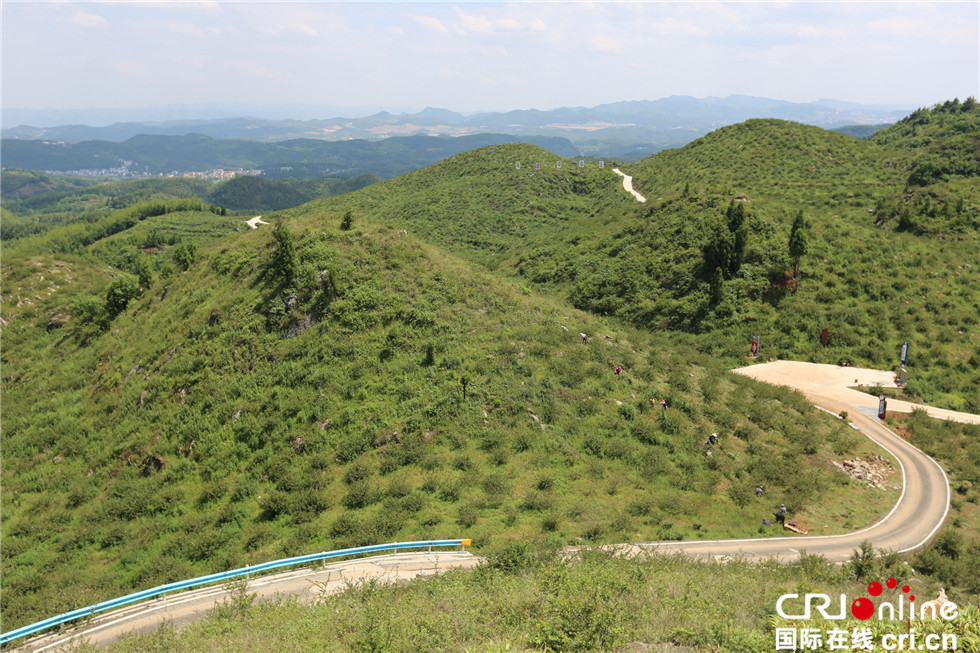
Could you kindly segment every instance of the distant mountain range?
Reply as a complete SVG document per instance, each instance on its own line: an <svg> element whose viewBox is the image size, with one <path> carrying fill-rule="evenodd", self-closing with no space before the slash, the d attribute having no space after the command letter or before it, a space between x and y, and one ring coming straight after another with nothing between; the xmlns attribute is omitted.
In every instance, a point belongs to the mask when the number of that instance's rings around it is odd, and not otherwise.
<svg viewBox="0 0 980 653"><path fill-rule="evenodd" d="M349 178L369 173L385 178L391 178L466 151L486 146L514 142L512 135L483 133L456 137L415 135L375 140L358 139L333 142L308 138L269 142L229 138L214 138L200 134L180 135L135 135L122 142L95 140L71 143L46 140L2 139L2 166L76 176L119 177L137 177L179 175L186 172L212 170L217 168L259 170L268 178L317 178L326 177ZM563 157L578 156L579 150L567 138L531 135L521 138Z"/></svg>
<svg viewBox="0 0 980 653"><path fill-rule="evenodd" d="M678 147L717 128L753 118L779 118L829 128L850 125L889 124L901 119L916 106L866 105L830 100L800 103L738 95L723 98L676 96L650 101L625 101L590 107L567 107L544 111L534 109L466 115L449 110L430 107L416 113L380 111L357 118L336 117L321 119L276 119L258 116L148 122L122 122L100 127L77 124L39 127L22 124L34 117L39 125L52 118L51 112L3 109L5 125L22 123L2 130L3 139L64 141L68 143L92 140L124 141L138 135L182 136L196 133L211 137L271 141L310 139L333 141L356 139L376 139L417 134L459 136L490 132L521 136L558 136L568 138L584 154L612 156L640 156L671 147ZM291 115L312 115L311 107L303 106ZM221 115L211 106L197 115ZM338 107L324 107L325 113Z"/></svg>

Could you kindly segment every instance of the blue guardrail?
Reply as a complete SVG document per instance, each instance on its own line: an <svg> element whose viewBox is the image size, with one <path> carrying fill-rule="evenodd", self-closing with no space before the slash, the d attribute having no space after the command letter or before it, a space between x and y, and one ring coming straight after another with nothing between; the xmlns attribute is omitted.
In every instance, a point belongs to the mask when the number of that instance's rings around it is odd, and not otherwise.
<svg viewBox="0 0 980 653"><path fill-rule="evenodd" d="M6 644L16 639L87 616L167 593L191 588L210 583L263 572L283 567L302 564L332 558L368 553L437 547L460 546L464 547L470 545L470 540L452 539L393 543L365 546L311 554L278 560L163 585L102 602L68 612L4 633L0 635L0 644Z"/></svg>

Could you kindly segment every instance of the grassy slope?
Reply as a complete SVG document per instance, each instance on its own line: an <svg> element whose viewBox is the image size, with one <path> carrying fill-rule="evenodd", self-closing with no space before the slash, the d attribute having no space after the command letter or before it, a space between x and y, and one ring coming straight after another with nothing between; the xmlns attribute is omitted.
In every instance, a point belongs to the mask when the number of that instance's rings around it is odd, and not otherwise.
<svg viewBox="0 0 980 653"><path fill-rule="evenodd" d="M676 558L618 559L594 553L572 563L545 556L536 559L530 550L512 547L476 571L454 571L406 585L364 584L309 608L292 601L251 606L246 592L215 610L209 620L180 633L166 628L152 635L133 637L109 647L111 651L405 651L469 651L490 653L531 650L578 651L720 651L736 653L763 653L775 650L775 628L817 628L824 634L836 627L847 631L870 626L877 647L885 633L905 633L914 628L920 643L927 633L955 634L960 651L980 651L980 606L960 599L960 617L951 623L927 621L826 621L791 622L778 616L774 607L781 594L810 592L863 597L868 581L894 577L903 583L909 579L907 566L878 560L856 580L853 566L836 571L812 556L793 566L731 562L721 565ZM937 583L912 581L917 597L936 597ZM881 597L895 602L892 589Z"/></svg>
<svg viewBox="0 0 980 653"><path fill-rule="evenodd" d="M587 226L591 228L621 215L630 207L632 199L621 192L621 180L611 171L612 163L601 171L594 160L580 170L576 161L564 159L538 147L523 144L486 147L459 155L361 191L312 203L311 210L341 213L351 209L356 218L364 217L400 229L478 261L492 269L501 255L525 248L544 234L549 238ZM542 170L534 170L534 162L542 163ZM555 166L560 160L564 166L560 169Z"/></svg>
<svg viewBox="0 0 980 653"><path fill-rule="evenodd" d="M772 501L785 501L809 526L832 533L872 521L894 500L894 494L861 487L832 472L825 458L865 451L863 441L830 417L815 416L802 397L728 374L692 349L670 346L663 338L605 322L550 299L529 293L385 226L340 233L335 216L306 208L285 220L298 235L299 281L291 290L275 284L262 272L271 252L271 228L247 232L205 251L189 272L159 280L86 347L77 344L72 325L48 332L45 316L64 311L76 292L89 292L115 271L64 257L18 255L4 258L4 306L60 263L89 265L85 284L68 284L16 314L4 331L3 606L6 627L161 582L316 549L395 539L471 535L483 547L502 537L549 536L560 542L756 535ZM716 430L724 438L713 459L703 456L705 435ZM294 337L284 337L287 327L299 328L313 310L321 319ZM329 297L316 272L330 270L337 296ZM666 417L651 407L649 399L667 397L672 407ZM769 492L759 501L752 490L761 482ZM587 347L579 343L579 330L594 338ZM611 374L616 363L627 367L623 377Z"/></svg>
<svg viewBox="0 0 980 653"><path fill-rule="evenodd" d="M293 551L297 545L345 543L386 533L455 535L464 528L489 544L495 534L555 533L558 539L751 533L763 508L728 503L755 486L771 451L785 451L794 459L809 446L801 425L812 418L799 397L717 376L717 363L686 346L684 338L663 339L590 317L500 281L399 234L366 226L364 234L340 234L332 228L346 207L357 210L355 224L377 220L434 237L438 196L456 197L458 215L496 219L471 243L459 245L474 225L463 220L445 243L486 262L485 249L515 256L530 238L543 243L564 229L569 242L599 227L614 234L632 205L606 193L604 181L575 194L576 176L529 179L531 191L565 203L559 212L543 201L530 231L515 229L513 214L535 198L513 194L503 175L487 185L442 168L439 193L415 197L425 176L392 192L372 189L290 212L290 224L306 231L300 251L310 271L334 269L344 291L330 306L330 316L296 339L282 340L279 327L301 320L316 295L308 284L291 316L284 304L289 295L260 281L255 252L268 252L268 233L249 234L221 253L214 252L171 286L171 304L146 300L160 293L162 282L114 325L119 332L77 352L71 337L43 332L44 320L19 320L5 330L5 383L4 550L5 618L44 614L119 592L99 579L124 573L123 583L142 586L191 572ZM55 578L74 576L73 595L52 600L40 570L67 551L78 558ZM720 212L729 196L696 188L659 206ZM814 525L837 519L842 528L865 520L836 511L835 482L820 486L828 512L812 512ZM612 334L614 357L574 346L576 328ZM727 456L707 460L699 455L704 433L721 429L746 436L722 440ZM608 366L625 362L638 398L604 403L618 388ZM645 396L669 392L676 408L665 422L648 412ZM170 355L140 322L148 315L178 348ZM536 323L567 316L577 323L569 344L554 326ZM165 471L143 476L140 464L157 451L168 462ZM4 280L32 278L25 265L5 259ZM373 439L391 429L403 433L403 445L375 447ZM817 422L842 451L853 445L829 422ZM490 168L513 159L540 156L539 152L502 150ZM11 374L10 346L24 352L23 373ZM366 446L369 451L334 469L338 454ZM187 458L178 452L199 432L206 434ZM609 511L597 518L582 508L595 500ZM509 197L508 213L489 207L493 197ZM67 305L67 296L56 293L41 309ZM461 400L461 375L471 378L468 403ZM958 312L970 286L946 303ZM433 366L420 367L427 346L433 345ZM372 502L360 509L345 508L361 495ZM69 493L72 477L94 479ZM926 246L919 260L926 267L936 258ZM421 433L423 454L406 453ZM303 362L333 360L329 372ZM552 428L540 433L528 410ZM550 472L526 479L529 465ZM300 502L313 482L314 504ZM461 446L448 435L472 433ZM482 332L488 324L500 324L494 337ZM124 505L136 495L148 508ZM578 452L568 470L569 452L557 440ZM612 208L596 213L594 203L605 202ZM458 192L467 181L479 193ZM769 471L777 484L793 482ZM11 448L18 466L7 469Z"/></svg>
<svg viewBox="0 0 980 653"><path fill-rule="evenodd" d="M863 141L812 127L773 120L756 120L722 129L679 150L663 152L629 168L636 186L652 200L641 206L625 195L611 170L573 170L514 171L513 162L539 159L539 152L514 146L479 150L471 157L451 160L368 190L321 202L317 209L354 214L402 228L507 275L517 274L593 313L616 316L638 327L713 334L697 346L736 365L754 335L762 336L764 354L780 357L884 367L895 365L902 342L911 341L911 392L927 402L960 410L980 410L980 366L975 355L980 348L980 255L976 224L980 217L980 185L975 177L951 177L911 192L912 229L902 229L896 213L918 150ZM749 233L744 262L714 290L704 251L722 229L726 209L733 199L747 206ZM809 223L809 254L803 258L800 279L794 279L787 244L791 220L801 209ZM526 199L528 190L549 202L541 207ZM820 333L829 329L829 347L820 346Z"/></svg>

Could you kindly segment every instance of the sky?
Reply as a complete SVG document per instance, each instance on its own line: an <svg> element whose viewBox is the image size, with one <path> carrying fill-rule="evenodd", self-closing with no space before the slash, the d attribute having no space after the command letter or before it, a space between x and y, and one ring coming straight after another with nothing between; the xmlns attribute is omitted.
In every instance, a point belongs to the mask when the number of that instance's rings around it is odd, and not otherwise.
<svg viewBox="0 0 980 653"><path fill-rule="evenodd" d="M799 102L828 98L861 103L927 106L949 99L980 95L980 2L582 2L435 3L259 2L26 2L4 0L0 5L2 24L2 106L6 108L125 108L167 104L211 103L260 105L305 104L415 108L434 106L463 112L594 105L625 100L652 100L672 95L719 96L742 94Z"/></svg>

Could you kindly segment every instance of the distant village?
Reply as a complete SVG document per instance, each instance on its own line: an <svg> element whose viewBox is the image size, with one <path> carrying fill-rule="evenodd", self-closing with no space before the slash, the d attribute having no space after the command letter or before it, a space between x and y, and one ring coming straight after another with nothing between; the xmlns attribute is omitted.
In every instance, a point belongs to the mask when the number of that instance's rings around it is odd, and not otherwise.
<svg viewBox="0 0 980 653"><path fill-rule="evenodd" d="M167 175L171 177L181 176L187 178L192 178L212 180L227 180L239 176L258 176L262 174L263 170L252 169L250 170L240 168L236 170L227 170L219 168L202 172L187 172L181 173L173 172Z"/></svg>
<svg viewBox="0 0 980 653"><path fill-rule="evenodd" d="M78 177L127 179L157 177L161 176L172 178L180 177L202 179L215 181L228 180L238 176L260 176L264 170L248 169L227 170L220 168L204 171L195 171L183 172L174 170L162 175L134 169L134 164L130 161L123 161L122 165L112 168L61 170L42 170L46 174Z"/></svg>

